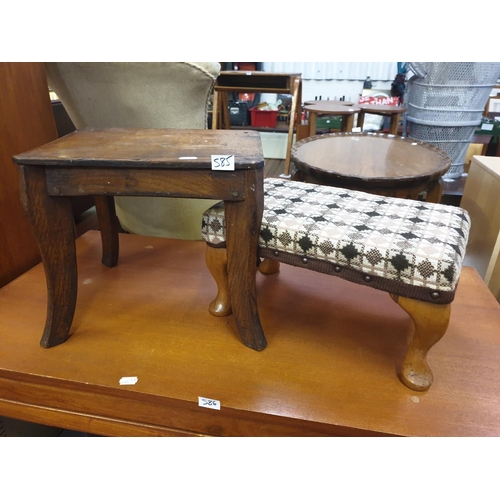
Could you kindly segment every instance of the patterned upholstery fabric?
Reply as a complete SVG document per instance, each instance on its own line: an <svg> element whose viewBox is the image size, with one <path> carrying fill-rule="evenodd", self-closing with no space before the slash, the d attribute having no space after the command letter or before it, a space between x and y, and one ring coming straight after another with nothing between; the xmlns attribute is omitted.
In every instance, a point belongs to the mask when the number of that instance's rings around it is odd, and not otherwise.
<svg viewBox="0 0 500 500"><path fill-rule="evenodd" d="M470 219L466 211L457 207L380 196L344 189L278 179L265 179L264 184L264 210L259 239L259 256L329 274L399 295L436 303L448 303L453 300L465 253L470 223ZM225 224L223 204L219 203L204 213L201 235L210 246L225 246Z"/></svg>

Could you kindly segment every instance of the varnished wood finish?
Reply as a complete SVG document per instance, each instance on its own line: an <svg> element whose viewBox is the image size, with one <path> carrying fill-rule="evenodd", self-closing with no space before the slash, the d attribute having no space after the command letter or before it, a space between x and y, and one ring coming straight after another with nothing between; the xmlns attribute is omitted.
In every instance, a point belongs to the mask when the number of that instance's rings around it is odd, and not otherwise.
<svg viewBox="0 0 500 500"><path fill-rule="evenodd" d="M418 141L384 134L362 133L333 133L308 138L296 143L292 149L292 160L300 173L295 176L297 180L364 191L389 196L415 199L420 192L430 190L429 201L439 202L442 191L439 181L448 170L452 162L447 154L428 144Z"/></svg>
<svg viewBox="0 0 500 500"><path fill-rule="evenodd" d="M75 227L69 198L53 198L48 196L45 183L45 170L30 166L20 166L20 183L21 201L36 237L39 246L46 275L48 295L47 300L47 316L42 338L40 344L44 347L52 347L66 341L69 333L75 310L77 293L77 272L75 250Z"/></svg>
<svg viewBox="0 0 500 500"><path fill-rule="evenodd" d="M95 196L95 204L101 236L102 246L103 250L102 255L102 263L108 267L114 267L118 264L119 252L119 237L118 239L119 225L115 209L114 198L111 196Z"/></svg>
<svg viewBox="0 0 500 500"><path fill-rule="evenodd" d="M255 267L257 260L258 237L263 209L263 179L264 163L259 133L252 131L132 129L85 129L68 135L56 141L15 157L25 178L22 195L25 207L40 244L47 273L48 287L56 291L48 296L48 317L42 345L48 347L64 342L68 335L74 313L74 302L76 298L76 266L74 262L74 244L69 241L70 206L67 202L71 195L96 195L98 216L103 237L103 263L112 268L118 261L118 228L111 200L114 195L144 195L220 199L225 200L228 283L236 326L244 344L256 350L265 349L266 342L258 314L255 283ZM235 171L215 171L211 169L211 155L234 155ZM59 284L57 272L64 275Z"/></svg>
<svg viewBox="0 0 500 500"><path fill-rule="evenodd" d="M96 168L91 171L88 167L80 168L65 169L46 167L47 177L47 189L52 196L77 196L83 192L92 192L98 195L106 195L165 196L198 198L231 199L237 201L243 200L244 182L243 175L235 171L215 172L212 176L207 176L207 171L197 170L173 169L169 171L169 176L157 168L125 169L114 169Z"/></svg>
<svg viewBox="0 0 500 500"><path fill-rule="evenodd" d="M227 253L226 248L217 248L206 245L206 260L207 268L214 279L217 287L217 296L209 303L209 313L215 316L229 316L232 312L229 289L227 269Z"/></svg>
<svg viewBox="0 0 500 500"><path fill-rule="evenodd" d="M212 129L223 128L219 115L223 114L224 124L225 129L230 128L227 100L227 92L251 92L288 94L292 96L285 162L284 176L289 176L291 159L290 154L295 126L301 124L301 111L302 85L301 74L288 74L259 71L222 71L217 78L214 88L214 94L212 124Z"/></svg>
<svg viewBox="0 0 500 500"><path fill-rule="evenodd" d="M0 288L41 261L40 255L34 236L19 199L19 180L17 167L11 160L13 155L51 141L57 138L57 132L51 105L43 63L32 63L0 62Z"/></svg>
<svg viewBox="0 0 500 500"><path fill-rule="evenodd" d="M279 272L280 266L280 262L276 260L264 259L263 259L258 268L261 273L267 275L274 274L278 272Z"/></svg>
<svg viewBox="0 0 500 500"><path fill-rule="evenodd" d="M233 317L214 317L205 310L216 289L204 262L205 243L120 234L120 266L110 269L100 264L100 233L91 231L77 240L80 290L74 324L69 341L50 350L38 347L39 333L45 321L46 291L43 267L38 266L0 290L0 414L95 434L124 435L309 436L313 435L500 436L500 307L473 268L464 268L452 309L448 332L431 350L428 357L436 378L430 390L419 394L403 385L396 376L405 358L407 341L414 331L412 320L386 293L296 267L282 265L280 273L270 276L256 275L259 311L270 345L260 353L245 348L236 334ZM198 396L219 399L221 411L198 407ZM119 386L119 379L125 376L138 376L135 386Z"/></svg>
<svg viewBox="0 0 500 500"><path fill-rule="evenodd" d="M355 114L361 109L357 106L348 106L339 104L334 101L317 101L317 104L306 105L304 108L309 115L309 136L314 136L316 133L316 122L317 116L325 115L336 116L342 116L341 132L351 132L353 127Z"/></svg>
<svg viewBox="0 0 500 500"><path fill-rule="evenodd" d="M364 118L366 114L372 114L386 117L386 116L390 117L389 133L396 136L398 133L399 122L402 115L407 111L407 107L401 106L377 105L359 104L360 111L358 113L357 126L362 130L364 123Z"/></svg>
<svg viewBox="0 0 500 500"><path fill-rule="evenodd" d="M217 289L217 296L209 303L209 312L215 316L227 316L232 313L232 309L229 290L227 267L227 251L225 247L218 248L207 245L206 252L206 263L208 269L215 281ZM259 264L258 269L262 274L269 275L279 272L280 266L280 262L275 260L265 259Z"/></svg>
<svg viewBox="0 0 500 500"><path fill-rule="evenodd" d="M306 105L336 105L351 106L355 104L355 103L350 101L330 100L311 100L303 102Z"/></svg>
<svg viewBox="0 0 500 500"><path fill-rule="evenodd" d="M244 202L225 203L226 238L228 283L232 309L235 319L236 326L244 344L249 347L259 351L265 348L267 344L262 328L258 312L256 291L255 272L259 234L262 220L263 206L263 169L246 172L245 191L245 198Z"/></svg>
<svg viewBox="0 0 500 500"><path fill-rule="evenodd" d="M415 327L401 371L402 382L410 388L417 391L424 391L429 389L433 381L432 372L427 362L428 351L441 339L446 332L449 321L451 308L451 304L441 305L431 304L400 296L390 296L405 310L413 320ZM217 291L216 298L210 303L209 312L216 316L225 316L231 314L231 303L228 288L227 272L224 248L214 248L207 245L207 266L216 283ZM265 259L258 268L263 274L272 275L280 270L280 261Z"/></svg>
<svg viewBox="0 0 500 500"><path fill-rule="evenodd" d="M48 144L15 156L15 160L17 164L60 167L65 169L77 167L92 167L106 169L112 167L141 169L204 170L211 170L211 155L235 155L235 170L261 168L262 161L260 134L253 131L227 131L199 130L111 128L107 129L96 129L88 128L76 131Z"/></svg>
<svg viewBox="0 0 500 500"><path fill-rule="evenodd" d="M403 383L413 390L420 391L424 391L429 389L433 381L433 375L427 361L427 355L429 351L443 336L446 332L449 324L451 309L451 304L433 304L395 295L394 300L407 312L414 322L414 330L402 368L401 373Z"/></svg>

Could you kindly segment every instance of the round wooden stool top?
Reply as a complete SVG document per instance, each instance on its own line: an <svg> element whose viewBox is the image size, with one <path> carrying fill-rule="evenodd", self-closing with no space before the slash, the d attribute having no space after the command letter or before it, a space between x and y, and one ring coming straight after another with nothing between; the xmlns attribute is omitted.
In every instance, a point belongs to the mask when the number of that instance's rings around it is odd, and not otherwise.
<svg viewBox="0 0 500 500"><path fill-rule="evenodd" d="M339 102L333 101L316 101L315 104L307 105L303 108L307 111L319 114L346 115L352 114L356 113L360 111L360 107L353 105L339 104Z"/></svg>
<svg viewBox="0 0 500 500"><path fill-rule="evenodd" d="M378 113L388 115L397 114L401 114L407 111L407 108L404 106L380 105L374 104L358 104L359 108L364 111L368 113Z"/></svg>
<svg viewBox="0 0 500 500"><path fill-rule="evenodd" d="M305 101L304 105L312 105L319 104L321 105L325 103L329 103L339 105L350 106L354 105L354 102L349 101L333 100L308 100L310 101Z"/></svg>
<svg viewBox="0 0 500 500"><path fill-rule="evenodd" d="M396 197L395 191L402 188L406 189L419 188L433 182L437 182L450 169L451 159L447 154L432 145L411 139L391 135L375 133L333 133L309 137L296 143L292 148L291 158L299 173L293 177L297 180L370 192ZM401 197L411 197L402 193Z"/></svg>

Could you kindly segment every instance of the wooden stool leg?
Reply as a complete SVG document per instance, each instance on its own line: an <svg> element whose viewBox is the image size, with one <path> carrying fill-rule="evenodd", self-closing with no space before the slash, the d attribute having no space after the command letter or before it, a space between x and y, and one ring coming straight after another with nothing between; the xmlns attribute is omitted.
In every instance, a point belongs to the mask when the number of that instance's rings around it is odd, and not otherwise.
<svg viewBox="0 0 500 500"><path fill-rule="evenodd" d="M115 267L118 262L119 248L118 221L116 215L114 200L113 196L94 196L102 244L102 263L108 267Z"/></svg>
<svg viewBox="0 0 500 500"><path fill-rule="evenodd" d="M429 184L426 196L426 201L439 204L441 202L442 194L444 189L443 180L439 179L434 181Z"/></svg>
<svg viewBox="0 0 500 500"><path fill-rule="evenodd" d="M427 354L431 347L434 345L442 338L446 331L449 323L451 308L451 304L433 304L404 297L398 296L391 296L410 316L414 322L415 328L402 368L402 379L404 384L413 390L422 391L426 390L431 386L433 379L432 372L427 362Z"/></svg>
<svg viewBox="0 0 500 500"><path fill-rule="evenodd" d="M206 247L206 263L209 270L217 285L217 297L209 304L209 313L215 316L225 316L230 315L232 311L229 293L227 270L227 253L226 248L215 248L208 245Z"/></svg>
<svg viewBox="0 0 500 500"><path fill-rule="evenodd" d="M316 117L317 119L316 113L312 112L309 112L309 116L308 120L309 124L309 136L313 136L316 135Z"/></svg>
<svg viewBox="0 0 500 500"><path fill-rule="evenodd" d="M49 196L46 189L45 170L35 167L19 166L21 201L34 231L40 251L45 271L47 283L47 316L43 335L40 343L42 347L50 347L61 344L67 340L74 315L77 295L77 273L75 239L76 234L70 199L65 197Z"/></svg>
<svg viewBox="0 0 500 500"><path fill-rule="evenodd" d="M262 274L267 275L275 274L275 273L279 272L280 266L280 262L275 260L268 259L264 259L260 264L259 266L259 270Z"/></svg>
<svg viewBox="0 0 500 500"><path fill-rule="evenodd" d="M259 234L262 220L263 206L263 169L245 172L245 179L243 200L233 202L225 201L224 205L226 225L226 238L228 283L234 319L243 344L253 349L260 351L267 346L258 311L256 287L256 268Z"/></svg>
<svg viewBox="0 0 500 500"><path fill-rule="evenodd" d="M354 113L351 114L342 116L341 128L341 132L352 132L353 127L354 123Z"/></svg>
<svg viewBox="0 0 500 500"><path fill-rule="evenodd" d="M364 124L365 111L364 110L360 110L358 113L357 123L357 127L361 129L359 130L362 132Z"/></svg>
<svg viewBox="0 0 500 500"><path fill-rule="evenodd" d="M390 118L389 134L396 135L398 134L399 121L400 115L398 114L392 114Z"/></svg>

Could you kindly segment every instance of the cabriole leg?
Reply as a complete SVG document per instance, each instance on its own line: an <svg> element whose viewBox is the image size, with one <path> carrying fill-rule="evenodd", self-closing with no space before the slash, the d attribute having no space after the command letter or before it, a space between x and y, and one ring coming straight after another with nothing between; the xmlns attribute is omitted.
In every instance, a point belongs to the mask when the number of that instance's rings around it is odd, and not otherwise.
<svg viewBox="0 0 500 500"><path fill-rule="evenodd" d="M217 297L209 304L209 312L215 316L226 316L231 314L232 310L229 295L227 268L227 253L226 248L217 248L207 245L206 250L206 263L209 270L217 285Z"/></svg>
<svg viewBox="0 0 500 500"><path fill-rule="evenodd" d="M433 374L427 362L427 353L444 335L448 327L451 309L451 304L433 304L404 297L398 296L391 297L407 312L414 322L415 327L402 368L402 379L404 384L410 388L417 391L425 391L430 387L433 381Z"/></svg>

